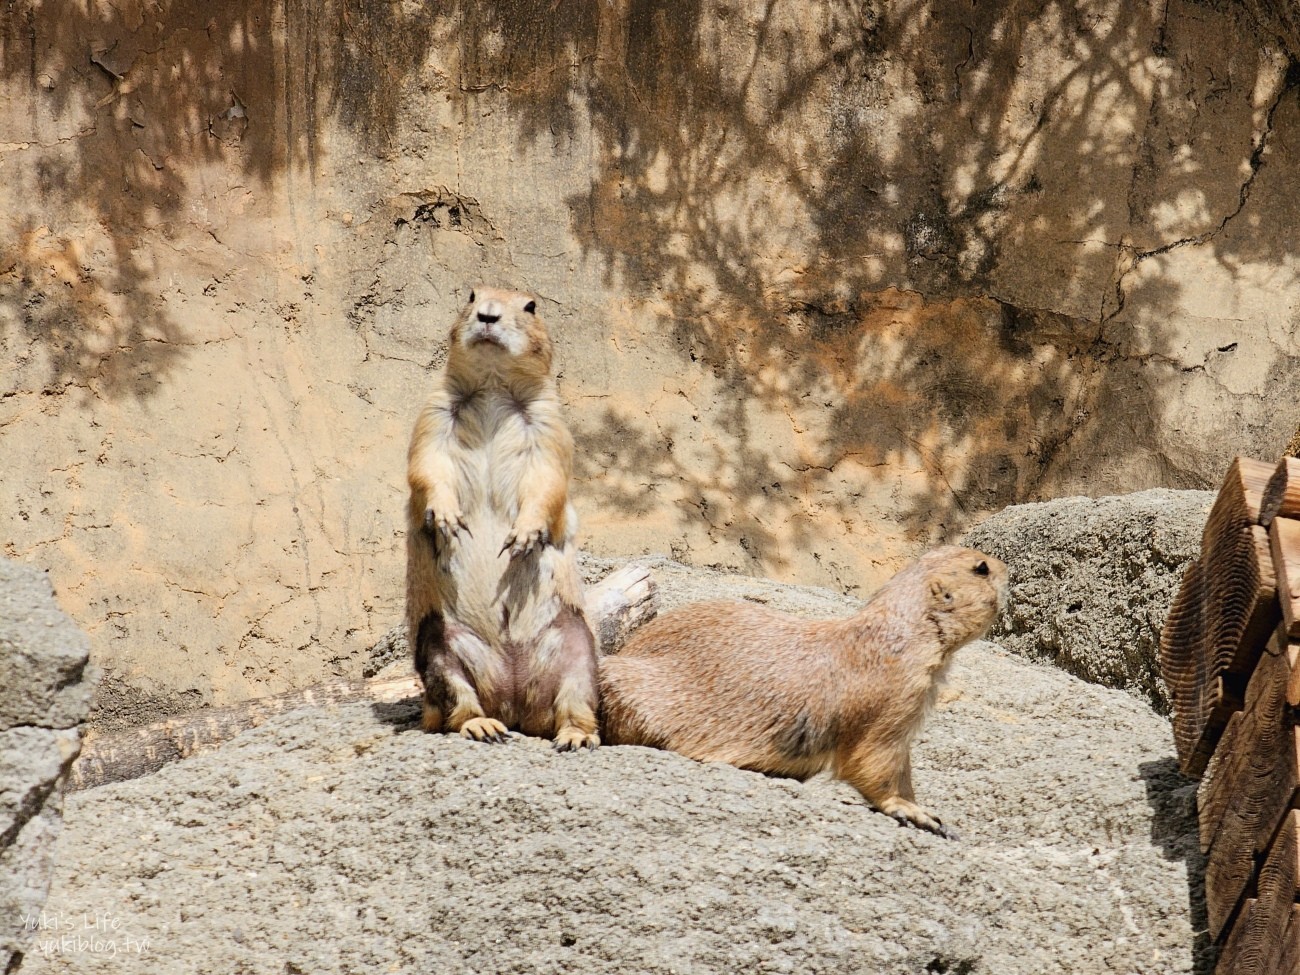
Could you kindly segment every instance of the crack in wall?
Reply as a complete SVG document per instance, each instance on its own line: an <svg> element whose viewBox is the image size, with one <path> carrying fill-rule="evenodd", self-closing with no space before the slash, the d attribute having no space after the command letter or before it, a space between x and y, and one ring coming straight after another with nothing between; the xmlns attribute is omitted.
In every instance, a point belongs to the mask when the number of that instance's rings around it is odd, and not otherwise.
<svg viewBox="0 0 1300 975"><path fill-rule="evenodd" d="M1214 240L1226 230L1229 224L1242 214L1249 201L1255 180L1265 163L1264 157L1274 133L1274 116L1286 96L1300 86L1300 63L1291 61L1276 94L1266 110L1263 124L1247 160L1248 174L1239 186L1236 207L1222 218L1216 226L1201 233L1178 239L1149 250L1138 250L1130 245L1121 243L1121 256L1128 255L1128 265L1118 276L1114 289L1115 307L1108 315L1105 311L1105 298L1103 297L1100 322L1104 327L1124 311L1127 300L1126 279L1144 262L1182 248L1201 246Z"/></svg>

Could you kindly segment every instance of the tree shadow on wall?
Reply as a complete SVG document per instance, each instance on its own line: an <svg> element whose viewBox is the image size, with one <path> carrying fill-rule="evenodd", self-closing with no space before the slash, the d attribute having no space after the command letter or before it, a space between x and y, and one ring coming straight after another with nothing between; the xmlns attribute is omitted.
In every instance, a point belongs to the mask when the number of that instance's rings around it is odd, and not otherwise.
<svg viewBox="0 0 1300 975"><path fill-rule="evenodd" d="M148 0L56 4L17 0L0 9L0 67L14 117L27 117L26 132L8 134L0 171L21 205L0 248L0 337L16 364L13 387L55 393L74 387L108 398L147 397L169 378L190 345L201 340L167 304L158 255L178 241L212 238L237 263L242 257L221 238L242 219L244 202L297 178L314 179L324 119L334 113L371 143L393 129L402 89L398 81L425 61L435 14L422 10L408 17L391 5L348 2ZM202 267L218 282L238 267Z"/></svg>
<svg viewBox="0 0 1300 975"><path fill-rule="evenodd" d="M1267 147L1246 110L1226 135L1248 171L1239 185L1206 186L1195 119L1213 104L1229 68L1255 64L1259 78L1234 82L1237 93L1266 88L1258 27L1241 11L1216 12L1225 25L1214 51L1195 47L1186 11L1162 21L1140 4L1099 11L1043 0L1015 5L755 2L737 5L640 0L365 3L358 0L200 3L192 0L56 5L28 1L0 11L0 72L30 95L33 143L7 173L35 198L19 238L0 250L0 307L46 390L95 382L106 396L146 395L173 370L191 336L163 304L150 253L182 221L219 236L221 218L194 212L208 165L262 190L316 175L324 124L336 116L375 156L394 156L412 97L440 89L464 108L505 106L521 140L545 146L591 131L597 148L591 189L570 199L573 233L619 288L668 310L659 323L687 369L712 371L727 437L715 471L698 469L635 417L613 414L588 429L582 457L641 458L661 479L685 484L682 523L699 521L706 488L725 476L735 509L714 530L769 550L773 524L803 517L796 496L841 494L845 480L885 467L916 472L898 508L917 539L956 532L972 514L1046 492L1065 473L1128 462L1125 445L1150 443L1167 403L1163 384L1178 368L1171 329L1154 315L1140 321L1126 307L1175 308L1181 289L1161 265L1178 248L1201 245L1232 274L1291 252L1287 232L1234 233ZM792 472L774 464L754 418L761 407L811 418L816 426ZM642 488L604 487L603 502L631 514L645 509ZM1200 193L1203 215L1169 221L1168 203ZM1168 484L1199 486L1199 473L1165 470ZM1275 87L1266 122L1297 79Z"/></svg>
<svg viewBox="0 0 1300 975"><path fill-rule="evenodd" d="M1293 94L1294 74L1269 80L1258 28L1242 11L1225 11L1217 50L1203 51L1182 20L1127 3L1099 13L1052 1L1011 5L836 3L811 8L783 0L732 6L628 0L582 5L519 1L461 7L465 98L487 92L506 101L522 138L543 141L591 122L600 149L591 190L570 200L575 235L611 277L672 310L664 324L681 359L712 371L720 386L727 453L714 471L691 466L635 417L610 414L587 430L580 475L596 484L602 503L634 515L645 509L643 486L600 483L605 463L633 461L686 488L681 517L767 548L770 529L749 513L772 504L772 485L790 484L789 471L774 471L753 419L758 408L822 414L818 441L799 462L800 493L835 494L839 465L917 471L922 486L899 500L901 517L918 540L954 534L976 513L1050 493L1055 483L1124 469L1132 454L1152 444L1180 368L1176 333L1159 315L1133 316L1127 308L1177 309L1183 285L1163 273L1162 258L1183 247L1202 246L1234 277L1248 260L1280 263L1290 246L1234 229L1265 156L1274 109ZM1259 74L1235 91L1265 90L1272 100L1261 136L1249 110L1225 122L1247 175L1207 187L1202 156L1209 152L1191 120L1220 93L1212 80L1246 65ZM736 503L721 526L695 501L725 473ZM1160 480L1169 486L1205 487L1202 472L1173 470L1161 458ZM1200 198L1200 209L1170 218L1171 201Z"/></svg>

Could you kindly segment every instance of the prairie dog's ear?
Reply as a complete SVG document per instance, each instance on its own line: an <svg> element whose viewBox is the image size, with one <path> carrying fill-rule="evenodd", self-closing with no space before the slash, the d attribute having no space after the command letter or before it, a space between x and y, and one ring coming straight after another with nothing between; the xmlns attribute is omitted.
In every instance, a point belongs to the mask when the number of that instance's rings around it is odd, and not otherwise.
<svg viewBox="0 0 1300 975"><path fill-rule="evenodd" d="M536 301L530 298L523 307L523 310L527 313L536 315Z"/></svg>
<svg viewBox="0 0 1300 975"><path fill-rule="evenodd" d="M988 576L990 573L990 569L987 561L980 559L973 568L974 574L982 576Z"/></svg>
<svg viewBox="0 0 1300 975"><path fill-rule="evenodd" d="M476 291L472 289L469 295L468 304L473 304L476 300Z"/></svg>

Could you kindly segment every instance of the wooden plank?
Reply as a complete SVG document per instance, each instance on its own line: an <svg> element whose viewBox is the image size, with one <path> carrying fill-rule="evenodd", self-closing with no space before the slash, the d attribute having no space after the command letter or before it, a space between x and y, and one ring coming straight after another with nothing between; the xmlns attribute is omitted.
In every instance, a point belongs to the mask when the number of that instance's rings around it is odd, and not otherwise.
<svg viewBox="0 0 1300 975"><path fill-rule="evenodd" d="M1294 803L1300 786L1300 739L1290 717L1286 699L1296 649L1280 631L1268 646L1251 681L1234 754L1225 756L1207 797L1205 815L1219 817L1219 826L1210 845L1205 874L1207 912L1211 937L1221 939L1227 924L1243 896L1248 896L1254 879L1256 856L1266 850L1281 820Z"/></svg>
<svg viewBox="0 0 1300 975"><path fill-rule="evenodd" d="M1261 571L1261 564L1273 560L1260 558L1258 534L1251 530L1257 523L1263 490L1274 470L1270 465L1238 456L1230 466L1203 530L1201 556L1186 571L1162 631L1159 655L1162 675L1171 695L1175 741L1182 773L1194 778L1202 774L1232 713L1241 707L1243 689L1270 624L1269 581Z"/></svg>
<svg viewBox="0 0 1300 975"><path fill-rule="evenodd" d="M1278 699L1290 685L1290 676L1285 672L1278 653L1265 654L1265 661L1249 684L1242 709L1232 715L1214 759L1198 787L1198 814L1201 849L1207 853L1222 829L1224 815L1229 805L1235 802L1259 739L1258 724L1276 721L1273 716L1284 708ZM1295 649L1287 645L1287 670L1294 672L1292 657Z"/></svg>
<svg viewBox="0 0 1300 975"><path fill-rule="evenodd" d="M1300 637L1300 520L1278 517L1273 520L1268 529L1281 613L1288 635L1293 638Z"/></svg>
<svg viewBox="0 0 1300 975"><path fill-rule="evenodd" d="M1261 526L1255 525L1250 528L1253 554L1249 559L1258 575L1254 590L1248 596L1250 602L1242 635L1235 653L1226 669L1227 673L1250 674L1261 652L1281 620L1276 573L1269 532Z"/></svg>
<svg viewBox="0 0 1300 975"><path fill-rule="evenodd" d="M1201 744L1206 718L1204 711L1204 686L1210 678L1205 648L1208 625L1206 619L1207 604L1205 575L1201 561L1192 562L1185 571L1162 628L1158 653L1162 677L1169 691L1172 708L1172 726L1181 769L1185 775L1194 778L1201 774L1210 756Z"/></svg>
<svg viewBox="0 0 1300 975"><path fill-rule="evenodd" d="M1211 545L1211 540L1214 536L1253 524L1259 524L1264 492L1275 469L1273 465L1245 457L1236 457L1230 465L1207 520L1202 539L1203 554Z"/></svg>
<svg viewBox="0 0 1300 975"><path fill-rule="evenodd" d="M1275 517L1300 518L1300 460L1294 457L1284 457L1274 470L1265 486L1261 500L1259 520L1261 525L1268 527Z"/></svg>
<svg viewBox="0 0 1300 975"><path fill-rule="evenodd" d="M1217 971L1234 975L1273 975L1283 961L1286 931L1292 917L1300 871L1300 811L1293 811L1284 819L1276 839L1267 852L1259 872L1256 897L1246 901L1225 942Z"/></svg>
<svg viewBox="0 0 1300 975"><path fill-rule="evenodd" d="M1214 975L1261 975L1246 964L1242 956L1243 943L1250 930L1250 925L1256 905L1255 899L1251 898L1244 902L1235 923L1231 928L1220 951Z"/></svg>
<svg viewBox="0 0 1300 975"><path fill-rule="evenodd" d="M1283 941L1278 961L1271 975L1300 975L1300 905L1293 905L1290 910L1290 918L1283 936Z"/></svg>
<svg viewBox="0 0 1300 975"><path fill-rule="evenodd" d="M1205 550L1186 572L1162 630L1160 648L1161 671L1173 704L1173 731L1183 773L1194 778L1202 774L1232 713L1241 707L1245 685L1278 619L1275 576L1268 534L1261 527L1223 517L1216 532L1207 532Z"/></svg>
<svg viewBox="0 0 1300 975"><path fill-rule="evenodd" d="M1229 795L1230 784L1225 787L1235 773L1234 762L1240 754L1241 730L1246 714L1244 710L1232 714L1216 751L1198 787L1197 797L1199 837L1202 852L1207 852L1219 831Z"/></svg>

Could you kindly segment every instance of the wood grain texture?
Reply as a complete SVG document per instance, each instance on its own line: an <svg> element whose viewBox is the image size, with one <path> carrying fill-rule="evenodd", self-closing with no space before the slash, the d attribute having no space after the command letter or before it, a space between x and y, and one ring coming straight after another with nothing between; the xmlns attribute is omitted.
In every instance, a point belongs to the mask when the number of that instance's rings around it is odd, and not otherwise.
<svg viewBox="0 0 1300 975"><path fill-rule="evenodd" d="M1199 839L1202 852L1207 852L1220 828L1229 796L1228 784L1236 772L1234 764L1240 753L1240 743L1242 739L1242 726L1245 721L1246 711L1237 711L1231 715L1219 744L1198 786L1198 817Z"/></svg>
<svg viewBox="0 0 1300 975"><path fill-rule="evenodd" d="M1270 975L1279 971L1287 954L1287 936L1295 906L1297 883L1300 879L1300 810L1286 816L1260 868L1255 896L1247 900L1226 939L1216 972L1226 975ZM1296 932L1293 928L1289 934L1294 937Z"/></svg>
<svg viewBox="0 0 1300 975"><path fill-rule="evenodd" d="M1206 901L1211 937L1220 938L1243 896L1247 896L1255 878L1256 856L1267 850L1277 827L1294 802L1300 783L1300 743L1285 699L1295 650L1279 631L1263 656L1251 681L1239 730L1234 736L1234 750L1222 756L1206 794L1202 815L1219 821L1211 839L1205 873Z"/></svg>
<svg viewBox="0 0 1300 975"><path fill-rule="evenodd" d="M1244 901L1236 921L1225 937L1215 969L1215 975L1245 975L1250 971L1243 956L1243 950L1256 906L1256 900L1251 898ZM1256 971L1249 975L1259 975Z"/></svg>
<svg viewBox="0 0 1300 975"><path fill-rule="evenodd" d="M1282 943L1277 962L1273 970L1274 975L1300 975L1300 905L1292 905L1289 912L1289 920L1282 938Z"/></svg>
<svg viewBox="0 0 1300 975"><path fill-rule="evenodd" d="M1300 521L1289 518L1278 517L1273 520L1268 529L1273 563L1277 581L1277 590L1282 618L1287 628L1288 635L1294 638L1300 636Z"/></svg>
<svg viewBox="0 0 1300 975"><path fill-rule="evenodd" d="M1277 465L1265 486L1261 500L1260 515L1260 524L1268 528L1275 517L1300 518L1300 461L1293 457L1284 457Z"/></svg>
<svg viewBox="0 0 1300 975"><path fill-rule="evenodd" d="M1220 519L1220 533L1206 533L1206 548L1186 572L1162 630L1160 649L1161 670L1173 704L1173 726L1180 764L1184 774L1195 778L1202 774L1232 713L1242 707L1245 685L1278 619L1275 577L1267 533L1260 527L1224 517Z"/></svg>
<svg viewBox="0 0 1300 975"><path fill-rule="evenodd" d="M1202 540L1203 550L1212 535L1250 524L1260 524L1264 491L1275 470L1274 465L1238 455L1231 463L1220 488L1219 493L1208 517Z"/></svg>

